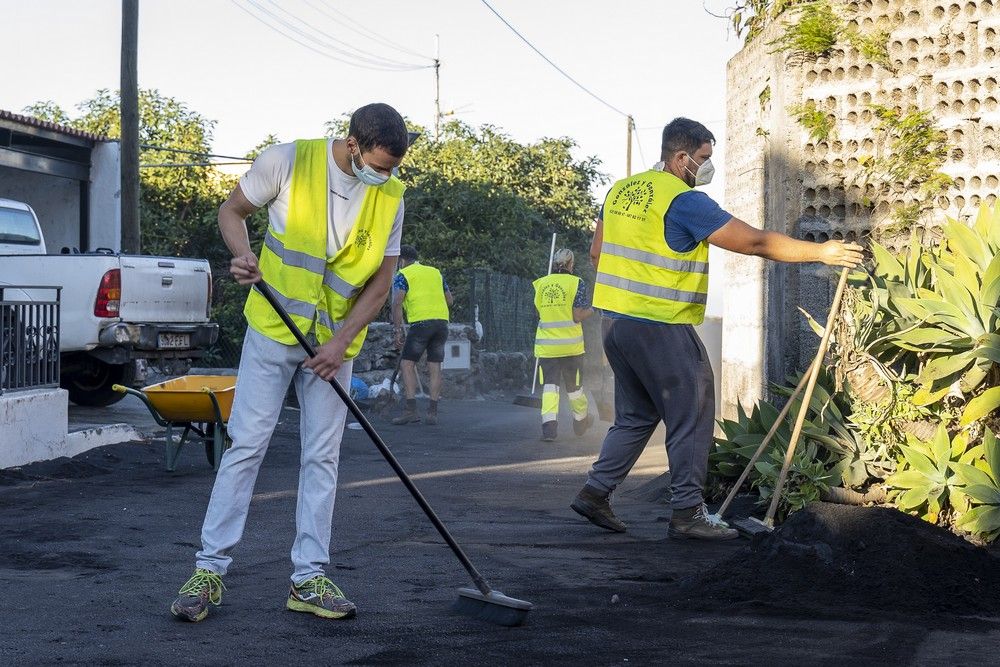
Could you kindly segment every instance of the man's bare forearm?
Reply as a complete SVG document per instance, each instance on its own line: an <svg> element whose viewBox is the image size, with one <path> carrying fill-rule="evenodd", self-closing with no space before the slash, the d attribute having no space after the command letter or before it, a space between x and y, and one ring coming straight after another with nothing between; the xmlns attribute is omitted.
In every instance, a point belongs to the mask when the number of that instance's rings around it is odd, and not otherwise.
<svg viewBox="0 0 1000 667"><path fill-rule="evenodd" d="M821 262L821 244L799 240L777 232L763 230L752 254L776 261L793 263Z"/></svg>
<svg viewBox="0 0 1000 667"><path fill-rule="evenodd" d="M379 272L368 281L358 296L342 326L336 333L337 336L346 337L347 340L352 340L360 333L362 329L373 321L383 307L390 291L392 274L391 269L387 274L383 267Z"/></svg>
<svg viewBox="0 0 1000 667"><path fill-rule="evenodd" d="M234 257L239 257L252 252L245 219L232 208L224 205L219 209L218 222L221 234L226 245Z"/></svg>

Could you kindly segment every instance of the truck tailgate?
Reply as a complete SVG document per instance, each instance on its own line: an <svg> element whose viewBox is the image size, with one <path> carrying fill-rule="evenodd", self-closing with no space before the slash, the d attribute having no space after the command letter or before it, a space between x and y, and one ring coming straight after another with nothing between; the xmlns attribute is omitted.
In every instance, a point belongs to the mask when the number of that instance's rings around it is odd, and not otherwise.
<svg viewBox="0 0 1000 667"><path fill-rule="evenodd" d="M121 256L121 299L119 315L124 322L147 322L162 323L203 322L208 319L207 313L210 272L208 262L204 260L181 259L171 257Z"/></svg>

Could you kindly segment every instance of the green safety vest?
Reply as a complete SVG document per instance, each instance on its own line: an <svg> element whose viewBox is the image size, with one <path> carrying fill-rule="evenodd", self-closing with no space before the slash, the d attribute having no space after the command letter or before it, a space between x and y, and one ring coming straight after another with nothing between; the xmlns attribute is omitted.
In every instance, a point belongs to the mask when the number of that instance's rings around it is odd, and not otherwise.
<svg viewBox="0 0 1000 667"><path fill-rule="evenodd" d="M359 213L345 244L332 258L327 258L328 208L328 139L296 140L286 227L282 235L269 226L259 256L259 266L264 279L299 328L304 332L314 329L318 344L324 344L343 323L363 287L382 265L388 238L406 187L394 176L380 187L368 187ZM293 346L297 341L270 305L256 290L250 290L244 310L249 326L270 339ZM351 358L359 353L367 331L366 326L350 344L344 357Z"/></svg>
<svg viewBox="0 0 1000 667"><path fill-rule="evenodd" d="M536 279L533 283L535 291L534 303L540 317L535 340L534 353L537 358L551 358L581 355L585 353L582 324L573 320L573 305L580 283L579 278L571 274L563 273L555 273Z"/></svg>
<svg viewBox="0 0 1000 667"><path fill-rule="evenodd" d="M449 309L445 298L443 278L439 270L433 267L414 262L398 271L406 278L408 288L402 304L406 314L407 320L411 323L428 320L449 320Z"/></svg>
<svg viewBox="0 0 1000 667"><path fill-rule="evenodd" d="M682 180L667 172L648 170L617 182L608 194L603 211L603 235L593 299L593 307L625 315L659 322L679 324L699 324L703 322L708 289L708 242L703 240L691 251L679 253L667 246L664 235L664 217L674 197L691 189Z"/></svg>

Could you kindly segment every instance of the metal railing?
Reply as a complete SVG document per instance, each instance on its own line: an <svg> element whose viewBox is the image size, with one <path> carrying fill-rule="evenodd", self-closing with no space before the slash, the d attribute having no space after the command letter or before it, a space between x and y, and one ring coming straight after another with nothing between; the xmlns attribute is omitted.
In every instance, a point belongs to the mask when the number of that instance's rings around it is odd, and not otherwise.
<svg viewBox="0 0 1000 667"><path fill-rule="evenodd" d="M0 392L58 386L60 370L59 340L60 330L60 308L61 286L48 286L0 285ZM50 298L37 298L46 295Z"/></svg>

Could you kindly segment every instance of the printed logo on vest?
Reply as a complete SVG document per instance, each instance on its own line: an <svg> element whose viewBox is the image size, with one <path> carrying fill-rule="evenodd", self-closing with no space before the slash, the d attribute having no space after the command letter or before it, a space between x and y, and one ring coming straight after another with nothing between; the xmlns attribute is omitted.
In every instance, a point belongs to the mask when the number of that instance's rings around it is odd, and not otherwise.
<svg viewBox="0 0 1000 667"><path fill-rule="evenodd" d="M562 287L556 284L552 284L543 288L541 295L541 306L552 306L561 305L565 303L567 299L567 293Z"/></svg>
<svg viewBox="0 0 1000 667"><path fill-rule="evenodd" d="M370 231L365 229L360 229L357 233L354 242L356 246L366 251L372 248L372 240Z"/></svg>
<svg viewBox="0 0 1000 667"><path fill-rule="evenodd" d="M653 202L654 194L654 187L652 181L635 181L619 190L611 203L611 207L614 212L629 218L637 220L645 220L645 216ZM632 211L633 207L642 209L640 215Z"/></svg>

